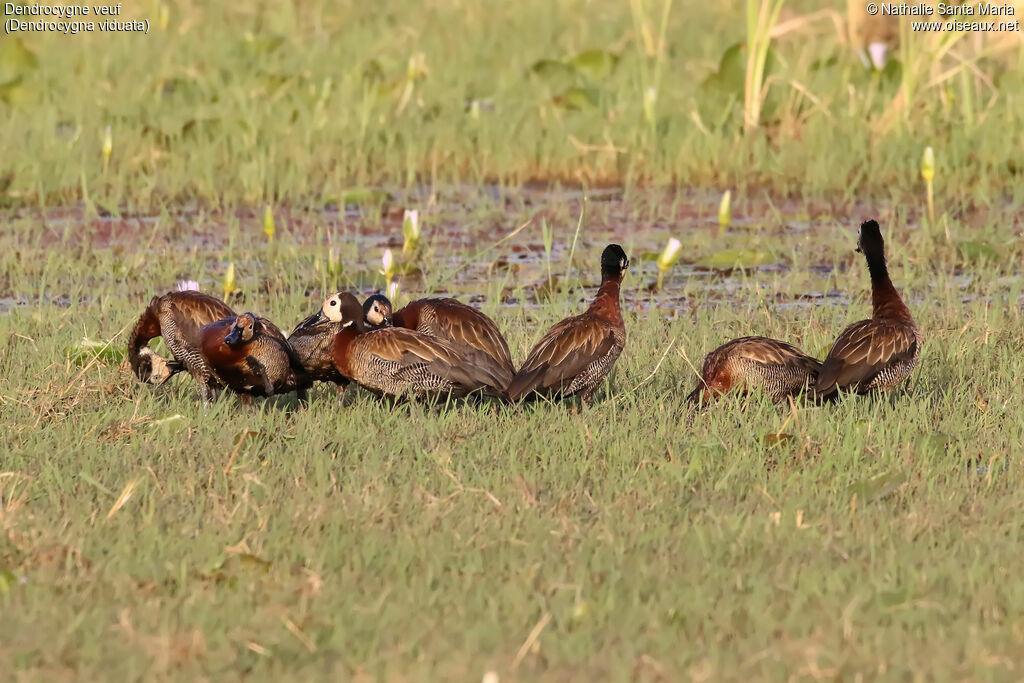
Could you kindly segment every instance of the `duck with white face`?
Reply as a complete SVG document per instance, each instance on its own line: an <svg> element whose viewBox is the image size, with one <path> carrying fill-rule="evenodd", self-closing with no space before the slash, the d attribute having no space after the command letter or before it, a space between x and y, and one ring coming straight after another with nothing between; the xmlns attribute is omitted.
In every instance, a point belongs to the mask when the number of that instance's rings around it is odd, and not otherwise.
<svg viewBox="0 0 1024 683"><path fill-rule="evenodd" d="M390 326L392 325L392 303L388 298L381 294L373 294L363 302L364 320L368 328L373 329L377 329Z"/></svg>
<svg viewBox="0 0 1024 683"><path fill-rule="evenodd" d="M298 358L303 367L313 380L333 383L338 386L338 398L341 399L349 380L339 373L331 358L331 350L335 336L341 329L342 316L341 311L342 292L337 292L325 298L317 311L298 324L288 338L288 343ZM368 329L376 329L390 325L391 305L387 298L380 295L373 295L364 302L364 323Z"/></svg>
<svg viewBox="0 0 1024 683"><path fill-rule="evenodd" d="M244 397L259 396L268 397L298 390L301 400L311 380L279 329L267 319L250 313L244 313L234 317L229 317L204 326L201 331L201 351L204 358L218 378L230 389Z"/></svg>

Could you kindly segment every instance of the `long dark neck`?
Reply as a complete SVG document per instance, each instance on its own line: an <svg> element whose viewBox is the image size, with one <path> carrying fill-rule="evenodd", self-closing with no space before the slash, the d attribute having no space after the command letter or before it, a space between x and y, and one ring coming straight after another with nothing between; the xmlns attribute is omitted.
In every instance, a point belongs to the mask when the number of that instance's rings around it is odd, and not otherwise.
<svg viewBox="0 0 1024 683"><path fill-rule="evenodd" d="M909 310L903 302L889 276L884 255L870 256L867 260L872 286L873 319L890 318L912 320Z"/></svg>
<svg viewBox="0 0 1024 683"><path fill-rule="evenodd" d="M599 315L617 324L622 324L622 320L619 302L620 292L621 274L603 275L601 284L590 309Z"/></svg>

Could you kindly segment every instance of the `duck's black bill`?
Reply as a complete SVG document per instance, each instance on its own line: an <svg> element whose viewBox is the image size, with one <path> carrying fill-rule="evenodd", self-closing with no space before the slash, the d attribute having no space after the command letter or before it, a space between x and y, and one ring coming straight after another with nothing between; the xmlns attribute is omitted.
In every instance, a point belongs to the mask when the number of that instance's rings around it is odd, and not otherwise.
<svg viewBox="0 0 1024 683"><path fill-rule="evenodd" d="M299 324L296 329L301 329L305 328L312 327L320 323L324 318L322 311L318 311L310 316Z"/></svg>

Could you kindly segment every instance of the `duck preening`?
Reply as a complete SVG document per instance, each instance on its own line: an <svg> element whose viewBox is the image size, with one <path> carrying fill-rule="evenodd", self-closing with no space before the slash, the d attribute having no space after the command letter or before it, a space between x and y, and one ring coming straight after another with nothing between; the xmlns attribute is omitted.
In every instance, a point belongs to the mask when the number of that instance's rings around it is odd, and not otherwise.
<svg viewBox="0 0 1024 683"><path fill-rule="evenodd" d="M464 396L475 392L502 397L504 389L500 377L496 376L489 364L481 364L467 357L447 341L413 330L397 327L374 329L366 322L364 308L353 295L346 293L340 296L341 330L335 335L332 351L333 362L340 374L377 394L395 397L411 396L415 397Z"/></svg>
<svg viewBox="0 0 1024 683"><path fill-rule="evenodd" d="M603 250L601 262L602 281L595 299L584 313L566 319L553 326L536 345L508 387L508 398L514 402L531 397L564 398L579 395L583 401L591 401L594 393L613 367L625 344L626 334L619 301L620 284L630 263L623 249L618 244L610 244Z"/></svg>
<svg viewBox="0 0 1024 683"><path fill-rule="evenodd" d="M715 349L706 356L697 387L688 395L688 402L704 407L723 394L730 392L748 393L760 391L767 395L774 402L781 402L788 396L796 394L813 385L821 368L821 363L787 342L758 336L750 336L732 340Z"/></svg>
<svg viewBox="0 0 1024 683"><path fill-rule="evenodd" d="M862 224L856 251L864 254L871 279L873 317L852 324L842 331L825 360L814 387L815 393L821 398L831 398L839 392L852 392L860 394L890 389L906 381L917 362L923 340L910 312L892 283L887 270L883 238L877 221L870 220Z"/></svg>
<svg viewBox="0 0 1024 683"><path fill-rule="evenodd" d="M349 382L335 367L332 357L334 338L342 328L341 302L343 293L337 292L325 298L318 310L297 325L287 339L288 343L311 379L315 381L331 382L337 385L339 399L343 395L344 389ZM391 303L384 297L375 294L364 303L364 323L368 329L374 329L386 325L391 312ZM372 301L376 296L380 300Z"/></svg>
<svg viewBox="0 0 1024 683"><path fill-rule="evenodd" d="M341 317L340 312L341 292L325 297L319 310L298 324L287 338L288 343L312 381L331 382L343 387L349 382L336 370L331 355L335 335L341 330Z"/></svg>
<svg viewBox="0 0 1024 683"><path fill-rule="evenodd" d="M162 383L181 370L187 370L197 382L202 400L209 401L219 384L202 355L200 330L204 325L235 315L234 311L220 299L195 291L172 291L162 296L154 297L137 322L128 340L128 358L134 374L142 381L157 384ZM166 360L148 347L148 341L161 336L173 356L173 360Z"/></svg>
<svg viewBox="0 0 1024 683"><path fill-rule="evenodd" d="M248 313L242 313L204 326L201 331L201 348L203 356L217 377L230 389L244 396L271 396L298 390L301 399L311 380L294 352L279 329L267 319Z"/></svg>

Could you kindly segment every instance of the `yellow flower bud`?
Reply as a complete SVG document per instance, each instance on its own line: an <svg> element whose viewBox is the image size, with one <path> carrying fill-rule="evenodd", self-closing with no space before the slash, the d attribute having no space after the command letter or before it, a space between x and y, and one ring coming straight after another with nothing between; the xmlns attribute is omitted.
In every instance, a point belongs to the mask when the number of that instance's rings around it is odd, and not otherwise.
<svg viewBox="0 0 1024 683"><path fill-rule="evenodd" d="M921 176L927 181L933 180L935 175L935 161L933 149L931 146L925 148L922 158L921 165Z"/></svg>
<svg viewBox="0 0 1024 683"><path fill-rule="evenodd" d="M264 232L267 236L269 244L273 243L273 241L276 229L273 213L269 204L266 208L264 218Z"/></svg>

